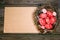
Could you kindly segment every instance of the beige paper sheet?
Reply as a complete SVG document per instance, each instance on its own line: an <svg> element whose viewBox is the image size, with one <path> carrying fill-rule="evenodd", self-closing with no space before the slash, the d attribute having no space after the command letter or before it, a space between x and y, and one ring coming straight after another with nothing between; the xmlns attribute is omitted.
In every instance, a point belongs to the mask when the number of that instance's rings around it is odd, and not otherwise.
<svg viewBox="0 0 60 40"><path fill-rule="evenodd" d="M33 22L32 15L35 11L37 7L5 7L4 18L4 33L39 33L39 32Z"/></svg>

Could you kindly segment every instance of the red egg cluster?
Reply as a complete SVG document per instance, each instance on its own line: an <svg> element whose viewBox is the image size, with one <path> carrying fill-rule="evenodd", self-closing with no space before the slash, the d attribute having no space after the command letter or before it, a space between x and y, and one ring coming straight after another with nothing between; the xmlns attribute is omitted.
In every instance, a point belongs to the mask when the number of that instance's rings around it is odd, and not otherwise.
<svg viewBox="0 0 60 40"><path fill-rule="evenodd" d="M45 12L47 13L41 13L39 16L39 21L40 25L46 28L47 29L52 29L53 27L52 23L53 25L56 21L56 17L52 14L54 13L50 11Z"/></svg>

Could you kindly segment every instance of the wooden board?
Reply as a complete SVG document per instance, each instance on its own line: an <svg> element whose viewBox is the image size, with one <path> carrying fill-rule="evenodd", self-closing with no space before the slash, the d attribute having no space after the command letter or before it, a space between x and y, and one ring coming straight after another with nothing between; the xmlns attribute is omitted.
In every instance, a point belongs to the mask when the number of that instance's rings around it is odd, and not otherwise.
<svg viewBox="0 0 60 40"><path fill-rule="evenodd" d="M4 33L39 33L39 32L34 24L32 17L34 15L32 15L35 11L37 7L5 7L4 20Z"/></svg>

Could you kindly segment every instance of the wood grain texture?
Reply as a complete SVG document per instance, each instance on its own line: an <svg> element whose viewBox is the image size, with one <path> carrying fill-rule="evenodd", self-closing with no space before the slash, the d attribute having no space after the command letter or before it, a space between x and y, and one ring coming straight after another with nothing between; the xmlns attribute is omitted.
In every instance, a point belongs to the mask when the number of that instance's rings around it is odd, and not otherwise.
<svg viewBox="0 0 60 40"><path fill-rule="evenodd" d="M32 16L34 15L32 15L35 11L37 7L5 7L5 11L4 22L4 33L39 33L39 32L34 24L32 17L33 18Z"/></svg>

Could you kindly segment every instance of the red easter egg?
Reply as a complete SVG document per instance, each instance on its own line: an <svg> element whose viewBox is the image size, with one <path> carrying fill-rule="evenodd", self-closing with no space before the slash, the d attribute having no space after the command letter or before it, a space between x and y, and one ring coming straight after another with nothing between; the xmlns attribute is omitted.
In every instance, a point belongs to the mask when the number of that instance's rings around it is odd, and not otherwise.
<svg viewBox="0 0 60 40"><path fill-rule="evenodd" d="M48 16L46 19L46 23L49 24L50 24L50 20Z"/></svg>
<svg viewBox="0 0 60 40"><path fill-rule="evenodd" d="M52 17L53 15L53 13L49 11L47 11L47 13L48 17Z"/></svg>
<svg viewBox="0 0 60 40"><path fill-rule="evenodd" d="M45 19L40 18L39 21L39 22L41 25L45 25L46 23Z"/></svg>
<svg viewBox="0 0 60 40"><path fill-rule="evenodd" d="M56 22L56 18L55 17L51 17L50 22L52 24L54 24Z"/></svg>
<svg viewBox="0 0 60 40"><path fill-rule="evenodd" d="M51 24L47 24L46 23L45 28L50 30L51 29L53 28Z"/></svg>
<svg viewBox="0 0 60 40"><path fill-rule="evenodd" d="M46 18L47 16L47 14L43 13L42 13L38 16L41 18Z"/></svg>

